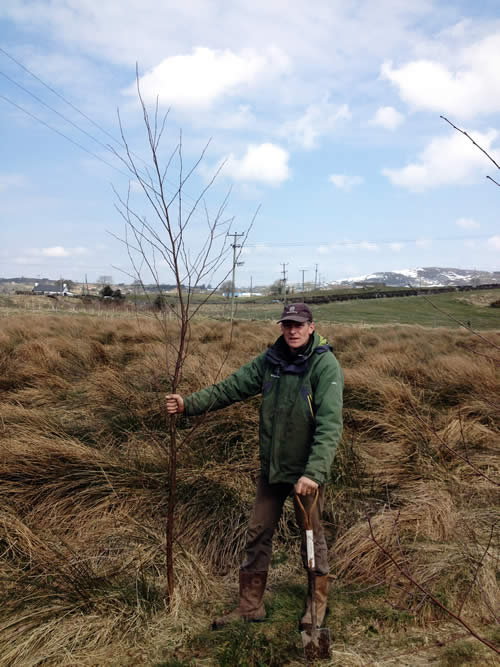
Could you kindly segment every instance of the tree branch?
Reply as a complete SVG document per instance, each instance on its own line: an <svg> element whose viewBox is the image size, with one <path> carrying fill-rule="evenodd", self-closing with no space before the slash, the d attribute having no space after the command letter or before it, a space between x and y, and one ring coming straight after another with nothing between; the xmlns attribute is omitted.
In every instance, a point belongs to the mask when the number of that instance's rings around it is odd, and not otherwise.
<svg viewBox="0 0 500 667"><path fill-rule="evenodd" d="M459 128L455 125L447 118L442 115L440 117L456 130L468 138L490 161L494 164L497 169L500 169L500 165L494 160L488 152L484 149L465 131ZM494 179L489 179L492 180Z"/></svg>
<svg viewBox="0 0 500 667"><path fill-rule="evenodd" d="M488 640L481 636L465 621L461 617L450 610L420 584L394 559L392 555L385 547L381 545L375 537L370 517L367 517L368 524L371 538L374 543L381 551L394 565L397 569L411 584L417 588L432 601L432 603L438 607L462 625L470 634L497 654L500 655L500 650Z"/></svg>

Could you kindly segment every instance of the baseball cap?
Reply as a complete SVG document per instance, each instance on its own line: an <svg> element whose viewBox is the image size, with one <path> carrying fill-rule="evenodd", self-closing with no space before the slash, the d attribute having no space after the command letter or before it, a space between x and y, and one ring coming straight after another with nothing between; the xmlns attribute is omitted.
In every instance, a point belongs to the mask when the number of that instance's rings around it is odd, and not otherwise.
<svg viewBox="0 0 500 667"><path fill-rule="evenodd" d="M313 320L312 313L310 309L306 304L302 303L293 303L286 306L285 307L278 323L285 321L293 321L302 323Z"/></svg>

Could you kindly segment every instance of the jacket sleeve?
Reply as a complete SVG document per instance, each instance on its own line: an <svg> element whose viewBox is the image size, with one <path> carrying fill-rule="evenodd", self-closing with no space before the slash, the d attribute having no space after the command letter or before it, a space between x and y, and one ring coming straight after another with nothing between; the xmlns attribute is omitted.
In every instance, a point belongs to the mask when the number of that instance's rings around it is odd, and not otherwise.
<svg viewBox="0 0 500 667"><path fill-rule="evenodd" d="M327 481L336 451L342 432L342 420L343 388L344 382L342 370L337 360L331 352L323 353L329 356L320 364L319 373L313 391L313 404L315 415L315 429L310 453L306 467L303 474L307 477L321 484Z"/></svg>
<svg viewBox="0 0 500 667"><path fill-rule="evenodd" d="M262 380L265 361L265 352L220 382L205 388L188 396L184 400L184 413L188 416L194 416L209 411L218 410L231 404L259 394L262 389Z"/></svg>

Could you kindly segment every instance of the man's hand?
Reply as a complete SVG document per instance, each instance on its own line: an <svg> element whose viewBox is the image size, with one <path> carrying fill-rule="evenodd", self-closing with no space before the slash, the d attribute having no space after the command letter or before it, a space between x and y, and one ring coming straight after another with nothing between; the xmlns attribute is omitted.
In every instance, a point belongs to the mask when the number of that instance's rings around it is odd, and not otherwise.
<svg viewBox="0 0 500 667"><path fill-rule="evenodd" d="M177 394L168 394L166 397L166 402L167 412L170 414L184 413L184 401L181 395Z"/></svg>
<svg viewBox="0 0 500 667"><path fill-rule="evenodd" d="M319 485L314 481L308 478L309 477L301 476L297 482L294 486L295 491L297 494L306 496L307 495L313 494Z"/></svg>

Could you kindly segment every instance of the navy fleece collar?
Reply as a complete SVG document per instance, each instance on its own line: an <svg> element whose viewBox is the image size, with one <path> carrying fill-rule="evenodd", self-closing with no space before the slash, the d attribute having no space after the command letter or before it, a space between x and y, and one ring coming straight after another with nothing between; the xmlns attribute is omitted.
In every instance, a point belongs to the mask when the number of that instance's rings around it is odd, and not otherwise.
<svg viewBox="0 0 500 667"><path fill-rule="evenodd" d="M305 373L308 369L310 358L313 353L321 353L332 349L323 337L317 336L313 333L303 352L300 352L296 355L290 354L290 349L285 342L282 335L266 352L266 359L272 364L279 367L283 373L300 374ZM316 345L318 341L321 345Z"/></svg>

